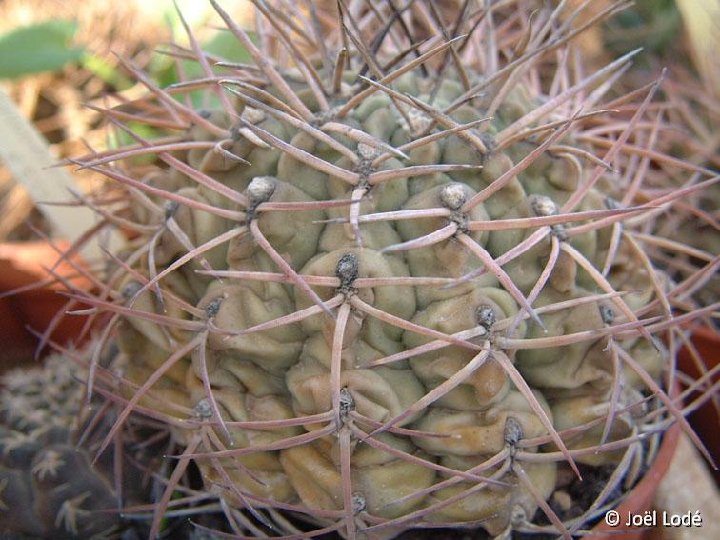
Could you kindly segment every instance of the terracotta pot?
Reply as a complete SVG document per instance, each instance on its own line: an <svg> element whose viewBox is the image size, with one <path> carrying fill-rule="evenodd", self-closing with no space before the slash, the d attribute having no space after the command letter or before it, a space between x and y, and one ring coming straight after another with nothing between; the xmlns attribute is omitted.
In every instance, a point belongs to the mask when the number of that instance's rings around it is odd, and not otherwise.
<svg viewBox="0 0 720 540"><path fill-rule="evenodd" d="M653 499L660 483L667 472L678 445L681 432L679 424L675 423L665 434L655 459L640 481L627 495L621 504L615 509L619 514L622 525L626 522L629 515L639 515L653 508ZM595 540L637 540L653 538L655 533L655 529L629 528L621 526L611 527L603 520L593 528L591 538Z"/></svg>
<svg viewBox="0 0 720 540"><path fill-rule="evenodd" d="M84 289L90 287L87 279L78 277L76 268L68 262L63 262L54 267L59 258L58 252L45 242L0 244L0 372L32 361L38 342L37 333L45 332L58 312L64 310L68 299L57 292L65 288L60 282L50 283L47 268L54 268L55 274L71 281L74 286ZM78 336L85 323L85 317L65 316L50 335L53 341L66 345ZM57 242L58 249L67 249L69 245ZM76 256L72 261L76 264L84 264Z"/></svg>
<svg viewBox="0 0 720 540"><path fill-rule="evenodd" d="M681 349L678 358L678 368L694 379L700 377L702 373L715 368L720 360L720 332L705 326L698 326L692 330L692 343L699 355L703 367L699 366L687 348ZM689 415L688 419L710 452L716 464L720 465L720 437L718 437L718 429L720 425L720 413L712 401L708 401L701 407ZM720 485L720 470L713 471L716 482ZM713 378L714 383L720 379L720 373ZM691 400L698 396L690 396Z"/></svg>

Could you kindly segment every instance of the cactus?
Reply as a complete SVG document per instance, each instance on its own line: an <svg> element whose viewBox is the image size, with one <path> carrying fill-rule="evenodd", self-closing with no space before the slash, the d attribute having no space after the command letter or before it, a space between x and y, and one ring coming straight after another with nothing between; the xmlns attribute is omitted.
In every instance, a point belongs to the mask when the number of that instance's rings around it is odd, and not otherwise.
<svg viewBox="0 0 720 540"><path fill-rule="evenodd" d="M191 32L189 48L174 46L168 53L198 61L205 76L161 89L128 62L127 67L148 89L147 98L105 111L108 121L137 140L134 146L84 155L73 162L116 181L126 204L105 192L85 200L109 226L122 227L130 238L123 250L110 256L97 296L75 291L73 301L86 303L111 316L90 359L93 367L106 344L116 341L119 352L112 365L121 411L98 451L103 452L133 411L167 424L181 448L157 505L150 536L158 534L163 516L191 462L197 465L208 497L215 498L227 518L227 534L299 537L334 532L346 538L389 538L415 528L483 528L490 536L508 536L514 531L574 533L584 529L620 488L630 486L653 451L649 443L675 421L702 447L666 390L680 324L718 308L716 304L681 315L683 291L646 257L638 232L656 210L715 182L711 171L680 162L671 166L697 172L699 182L657 198L643 187L643 170L666 163L664 156L641 151L659 118L652 105L660 81L640 95L605 97L634 56L629 54L588 75L569 51L569 42L579 31L557 10L540 9L534 19L521 1L490 11L464 3L410 2L403 11L389 3L341 2L336 12L319 4L303 9L257 0L259 38L255 41L213 0L212 4L255 64L232 64L202 52ZM583 507L557 503L567 496L568 476L601 476L608 485ZM131 128L139 122L162 134L147 140ZM189 96L200 91L208 107L195 111ZM154 155L153 165L132 166L133 157ZM89 378L90 392L102 381Z"/></svg>
<svg viewBox="0 0 720 540"><path fill-rule="evenodd" d="M662 219L658 219L651 233L653 243L648 249L658 264L662 264L675 281L680 282L687 280L694 282L685 301L695 300L697 305L712 305L720 300L720 278L717 274L717 257L720 252L720 236L718 232L718 210L720 206L720 186L716 183L707 188L696 192L663 210ZM668 119L677 128L677 135L662 138L659 142L664 145L660 148L669 154L716 171L720 165L720 155L717 150L717 144L710 140L710 134L706 126L715 125L720 117L717 109L718 101L707 87L690 77L685 70L674 67L678 80L668 82L665 89L669 99L682 102L683 106ZM667 192L691 185L698 178L674 175L658 175L651 180L654 189Z"/></svg>
<svg viewBox="0 0 720 540"><path fill-rule="evenodd" d="M85 402L85 389L77 380L86 377L81 367L65 355L54 354L46 359L44 367L17 369L3 376L0 398L0 532L3 538L31 539L36 538L78 539L83 538L107 538L124 530L143 531L120 518L121 498L129 505L147 501L137 464L152 459L141 449L130 450L129 429L123 444L129 450L118 454L106 453L96 463L94 451L112 424L111 417L105 414L95 417ZM126 468L123 483L116 483L116 475L122 462ZM102 400L96 399L93 404L100 404Z"/></svg>

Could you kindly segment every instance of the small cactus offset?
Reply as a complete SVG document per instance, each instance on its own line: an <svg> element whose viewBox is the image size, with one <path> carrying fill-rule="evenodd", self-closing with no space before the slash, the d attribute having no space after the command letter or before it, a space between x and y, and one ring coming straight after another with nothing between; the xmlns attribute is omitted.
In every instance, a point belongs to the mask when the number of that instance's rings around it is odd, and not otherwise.
<svg viewBox="0 0 720 540"><path fill-rule="evenodd" d="M388 538L419 528L473 528L503 538L515 531L573 534L580 532L638 478L659 435L675 421L702 447L668 392L680 324L718 309L716 304L684 313L687 283L674 283L643 251L643 228L663 209L717 181L712 172L651 151L662 116L654 104L660 82L630 96L613 96L611 87L631 62L632 52L596 72L585 73L570 40L582 30L563 6L550 10L538 2L506 2L496 9L471 1L411 1L401 8L390 2L288 3L257 0L256 32L253 38L213 0L212 5L254 63L234 64L202 51L190 32L190 47L173 46L168 53L198 62L205 76L162 89L129 63L127 67L148 89L147 98L105 111L110 124L132 136L137 144L77 158L78 166L101 172L123 189L124 205L109 191L85 200L108 225L123 228L130 239L122 251L111 255L96 297L76 291L73 298L110 315L91 359L90 391L112 382L121 411L99 450L102 454L134 411L167 425L182 450L171 458L174 467L158 500L150 534L154 537L192 462L198 467L207 498L216 499L228 522L220 537L275 536L298 538L331 532L345 538ZM670 194L645 189L644 174L649 169L694 172L695 180ZM607 485L583 506L567 500L572 477L600 475ZM95 365L102 350L112 340L120 350L109 371ZM141 123L160 135L148 140L132 129ZM155 161L139 165L133 159L149 154ZM206 106L193 108L199 93ZM590 23L614 12L615 5Z"/></svg>
<svg viewBox="0 0 720 540"><path fill-rule="evenodd" d="M87 406L85 387L78 382L85 376L80 366L67 356L55 354L47 358L43 367L15 370L3 375L0 396L0 537L16 539L79 539L119 537L120 533L133 527L121 518L122 499L128 504L136 504L144 501L142 474L135 464L150 458L149 454L128 448L129 440L124 441L127 452L107 453L95 463L95 451L112 424L111 417L103 406L99 405L100 417L90 413L92 408ZM120 477L113 474L125 467L125 480L116 482ZM95 399L92 405L98 405L103 400Z"/></svg>

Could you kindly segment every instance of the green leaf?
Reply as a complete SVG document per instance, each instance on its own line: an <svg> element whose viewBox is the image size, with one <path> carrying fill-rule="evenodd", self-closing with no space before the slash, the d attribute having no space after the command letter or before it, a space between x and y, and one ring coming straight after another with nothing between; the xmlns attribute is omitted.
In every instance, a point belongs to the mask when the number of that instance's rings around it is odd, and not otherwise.
<svg viewBox="0 0 720 540"><path fill-rule="evenodd" d="M116 130L108 133L109 137L107 143L109 148L115 149L136 144L137 140L129 134L121 130ZM127 127L138 136L150 141L160 135L157 129L144 123L131 121L127 123ZM137 156L130 158L129 163L133 165L146 165L154 163L157 159L156 154L147 154L145 155Z"/></svg>
<svg viewBox="0 0 720 540"><path fill-rule="evenodd" d="M82 67L93 73L96 76L117 90L121 90L129 88L134 84L134 81L120 72L121 71L102 58L98 56L90 54L84 54L81 60Z"/></svg>
<svg viewBox="0 0 720 540"><path fill-rule="evenodd" d="M14 78L28 74L58 70L68 63L80 61L84 53L84 49L80 47L72 47L71 43L77 29L77 23L67 20L59 20L41 23L17 29L0 36L0 78Z"/></svg>
<svg viewBox="0 0 720 540"><path fill-rule="evenodd" d="M211 53L221 57L231 62L242 63L253 63L252 58L250 54L241 44L233 34L228 31L218 31L210 40L203 45L203 49ZM256 45L258 40L253 32L247 32L250 38Z"/></svg>
<svg viewBox="0 0 720 540"><path fill-rule="evenodd" d="M204 51L230 62L243 63L253 63L252 55L240 44L235 36L229 32L225 31L218 31L211 39L203 43L201 47ZM214 93L200 90L190 92L190 98L195 108L210 109L215 109L221 106L219 98ZM203 70L197 61L189 60L183 60L183 67L187 79L200 78L204 76ZM257 39L253 33L247 32L252 41L257 43Z"/></svg>

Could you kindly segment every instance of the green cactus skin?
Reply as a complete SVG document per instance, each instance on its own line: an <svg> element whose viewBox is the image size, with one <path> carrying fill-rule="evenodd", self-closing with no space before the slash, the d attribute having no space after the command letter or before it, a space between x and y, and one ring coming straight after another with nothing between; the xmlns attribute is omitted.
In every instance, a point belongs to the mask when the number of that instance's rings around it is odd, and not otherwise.
<svg viewBox="0 0 720 540"><path fill-rule="evenodd" d="M132 134L125 121L142 122L156 129L175 127L167 137L76 160L83 166L103 173L125 188L128 206L111 212L95 201L107 223L132 230L132 238L106 271L107 293L82 299L114 315L104 339L116 339L120 352L113 365L125 406L106 444L133 410L167 422L184 450L158 504L151 535L156 534L173 491L191 461L199 467L206 490L222 503L231 535L303 537L295 518L347 538L388 538L412 528L483 528L491 536L509 536L514 530L569 534L584 527L589 514L564 522L547 503L561 476L582 467L620 467L612 482L631 484L633 467L646 458L643 442L675 420L687 424L658 381L671 369L677 321L671 316L678 291L645 256L634 231L662 200L648 200L636 176L643 167L624 145L645 137L634 129L652 113L653 86L646 100L614 114L606 94L632 54L584 77L562 56L574 31L559 22L560 10L541 10L531 24L530 12L513 3L491 14L480 10L450 25L430 2L413 2L405 15L389 12L384 26L365 2L341 3L340 24L321 32L327 14L291 12L257 1L266 29L257 47L215 2L211 2L256 65L218 66L194 45L180 54L198 59L207 77L161 90L135 71L150 91L145 102L107 111L108 119ZM582 141L586 133L601 124L620 125L607 152ZM121 160L147 152L157 155L156 165L143 171L126 170ZM181 95L198 87L206 91L209 108L193 111ZM412 50L412 34L435 37ZM595 503L606 505L610 488ZM275 60L266 51L282 50Z"/></svg>

